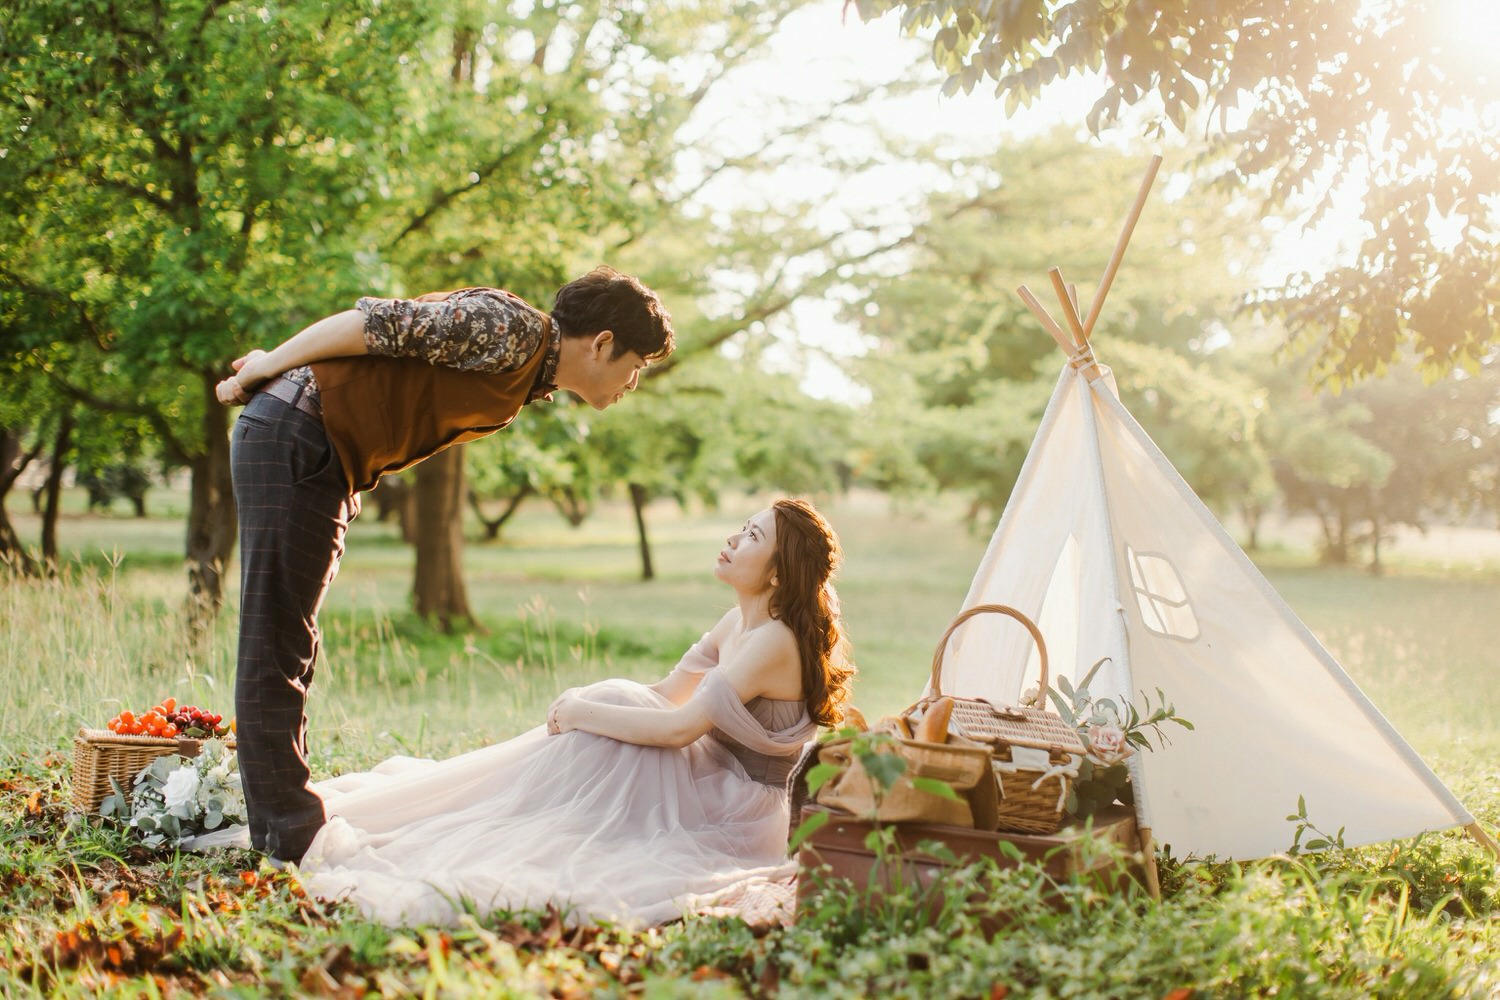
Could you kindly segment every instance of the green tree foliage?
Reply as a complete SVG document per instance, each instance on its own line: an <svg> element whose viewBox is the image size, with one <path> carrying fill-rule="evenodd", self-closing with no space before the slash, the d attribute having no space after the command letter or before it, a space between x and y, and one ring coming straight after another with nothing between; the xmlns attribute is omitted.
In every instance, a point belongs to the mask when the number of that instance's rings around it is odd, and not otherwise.
<svg viewBox="0 0 1500 1000"><path fill-rule="evenodd" d="M8 356L28 355L43 365L57 392L100 411L146 418L169 459L193 469L187 552L198 612L215 610L221 597L220 575L233 547L235 518L228 473L227 411L212 400L212 386L242 347L278 341L302 323L348 300L368 282L369 264L357 254L360 232L385 201L380 165L398 157L416 83L401 56L433 27L426 5L345 0L314 6L265 6L216 0L170 0L145 6L102 0L21 0L0 14L0 156L0 345Z"/></svg>
<svg viewBox="0 0 1500 1000"><path fill-rule="evenodd" d="M577 527L591 512L605 476L599 456L590 439L590 426L580 407L559 403L550 406L525 408L506 433L478 440L464 447L473 506L485 525L487 539L497 538L506 520L531 496L549 501L567 521ZM486 511L481 501L499 501L501 508L495 516Z"/></svg>
<svg viewBox="0 0 1500 1000"><path fill-rule="evenodd" d="M1147 132L1203 127L1214 132L1204 166L1223 187L1256 189L1266 211L1297 211L1311 203L1313 221L1321 217L1345 182L1362 198L1365 232L1353 261L1319 276L1303 274L1250 300L1283 320L1292 335L1316 346L1316 375L1343 381L1378 373L1408 349L1433 373L1482 361L1497 339L1500 163L1493 97L1497 76L1491 47L1462 15L1463 5L1442 0L1390 3L1325 0L1303 3L1177 0L1154 4L1029 0L855 0L863 18L897 9L904 31L933 30L933 61L948 73L947 94L992 79L1009 112L1035 101L1050 82L1078 74L1097 74L1099 96L1086 122L1096 133L1136 107L1148 113Z"/></svg>
<svg viewBox="0 0 1500 1000"><path fill-rule="evenodd" d="M819 159L811 152L833 141L823 133L884 87L829 97L828 106L755 122L732 148L700 114L704 100L733 72L747 72L788 13L803 5L803 0L772 4L706 3L673 9L653 8L632 27L630 80L620 80L615 105L649 82L653 105L633 120L637 138L609 158L609 170L590 191L612 201L593 232L559 232L554 243L581 265L602 259L638 275L661 294L674 317L679 349L670 359L646 369L639 392L601 419L570 411L561 401L522 415L503 441L471 446L469 468L487 532L532 494L547 498L574 524L588 515L597 496L625 492L637 500L702 498L735 484L809 490L836 478L842 455L817 456L805 429L848 420L797 391L793 380L763 374L760 346L771 341L794 303L821 295L889 249L910 241L911 232L861 221L844 227L818 218L820 205L809 196L785 190L772 205L729 207L707 204L702 193L713 184L763 178L788 163ZM842 156L838 168L854 173L884 158L880 154ZM624 55L605 58L605 80L615 80ZM759 425L742 428L741 413Z"/></svg>
<svg viewBox="0 0 1500 1000"><path fill-rule="evenodd" d="M847 460L849 429L854 414L845 407L808 398L789 375L767 372L753 358L707 355L639 393L628 408L611 409L591 423L586 452L577 464L595 472L596 485L622 485L636 509L644 578L653 576L644 506L653 499L670 499L684 506L695 500L714 507L723 491L737 486L749 490L775 489L793 493L830 492L839 486L841 465Z"/></svg>
<svg viewBox="0 0 1500 1000"><path fill-rule="evenodd" d="M1500 468L1500 378L1490 366L1473 375L1459 371L1428 385L1411 364L1393 370L1383 377L1368 379L1339 396L1315 395L1306 389L1306 364L1272 366L1267 359L1259 366L1275 404L1259 425L1259 437L1270 456L1287 510L1316 516L1322 529L1321 557L1334 564L1350 563L1360 551L1368 552L1371 570L1381 570L1381 544L1389 539L1391 527L1402 524L1423 529L1436 517L1460 515L1493 506L1493 486Z"/></svg>
<svg viewBox="0 0 1500 1000"><path fill-rule="evenodd" d="M847 315L878 344L858 369L874 392L872 419L864 429L859 474L892 490L935 488L967 497L972 518L997 516L1010 493L1063 358L1014 292L1024 282L1052 301L1046 270L1061 261L1086 304L1105 265L1121 209L1121 194L1132 189L1139 158L1079 144L1067 137L1046 137L959 165L971 188L933 198L921 242L897 274L870 281ZM1209 344L1229 334L1221 321L1244 284L1229 269L1252 252L1242 228L1226 206L1202 201L1145 216L1135 234L1136 246L1095 328L1099 357L1120 367L1125 400L1209 502L1223 508L1267 489L1266 457L1253 447L1254 386L1244 380L1211 375L1202 358ZM1232 455L1226 441L1245 445Z"/></svg>

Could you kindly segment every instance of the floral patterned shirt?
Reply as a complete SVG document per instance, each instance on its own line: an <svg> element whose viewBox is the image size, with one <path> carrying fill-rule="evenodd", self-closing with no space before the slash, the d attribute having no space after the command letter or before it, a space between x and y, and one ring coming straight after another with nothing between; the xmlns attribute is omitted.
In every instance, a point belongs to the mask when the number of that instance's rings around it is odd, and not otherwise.
<svg viewBox="0 0 1500 1000"><path fill-rule="evenodd" d="M460 289L437 301L361 297L354 306L365 315L365 344L371 355L415 358L437 366L483 373L502 373L519 369L540 349L548 351L526 402L551 399L560 349L560 332L544 313L511 293L498 289L480 287ZM316 383L309 365L287 371L286 376L316 392Z"/></svg>

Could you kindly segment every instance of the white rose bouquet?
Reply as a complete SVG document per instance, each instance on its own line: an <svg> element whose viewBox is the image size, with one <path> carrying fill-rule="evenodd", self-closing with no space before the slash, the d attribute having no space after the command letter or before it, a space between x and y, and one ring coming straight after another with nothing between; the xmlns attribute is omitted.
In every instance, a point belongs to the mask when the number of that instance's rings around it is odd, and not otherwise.
<svg viewBox="0 0 1500 1000"><path fill-rule="evenodd" d="M138 773L134 780L128 806L123 790L117 785L113 794L105 798L100 806L100 815L118 817L139 833L145 845L152 848L177 845L187 838L217 829L227 824L245 822L246 810L235 755L218 740L204 741L198 757L190 758L168 755L159 757Z"/></svg>

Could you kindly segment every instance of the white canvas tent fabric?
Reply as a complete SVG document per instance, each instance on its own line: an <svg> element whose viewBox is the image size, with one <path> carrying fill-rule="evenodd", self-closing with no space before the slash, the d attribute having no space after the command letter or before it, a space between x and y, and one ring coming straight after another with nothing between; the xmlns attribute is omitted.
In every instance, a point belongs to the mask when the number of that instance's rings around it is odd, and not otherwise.
<svg viewBox="0 0 1500 1000"><path fill-rule="evenodd" d="M1091 692L1136 700L1160 688L1195 731L1169 726L1170 746L1132 757L1140 823L1175 854L1246 859L1285 851L1295 830L1286 819L1304 795L1311 821L1326 831L1345 827L1345 843L1352 846L1474 823L1472 817L1366 698L1257 570L1118 400L1111 375L1089 382L1071 367L1065 367L1005 511L963 605L1011 604L1036 620L1048 642L1053 675L1076 681L1101 657L1110 657L1090 685ZM944 692L1014 703L1039 669L1026 632L1007 618L991 615L972 618L949 643L941 686Z"/></svg>

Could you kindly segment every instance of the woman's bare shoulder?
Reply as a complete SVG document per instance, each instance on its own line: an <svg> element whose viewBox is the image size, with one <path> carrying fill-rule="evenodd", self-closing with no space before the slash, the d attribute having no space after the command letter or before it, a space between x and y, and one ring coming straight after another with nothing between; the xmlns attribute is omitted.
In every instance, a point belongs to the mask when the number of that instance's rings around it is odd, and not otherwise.
<svg viewBox="0 0 1500 1000"><path fill-rule="evenodd" d="M800 657L795 635L791 629L781 621L772 619L748 631L740 650L738 673L757 694L777 699L793 699L801 697L802 682Z"/></svg>
<svg viewBox="0 0 1500 1000"><path fill-rule="evenodd" d="M796 637L791 628L779 619L771 618L746 632L747 638L753 636L760 649L766 652L788 652L795 656L797 655Z"/></svg>

